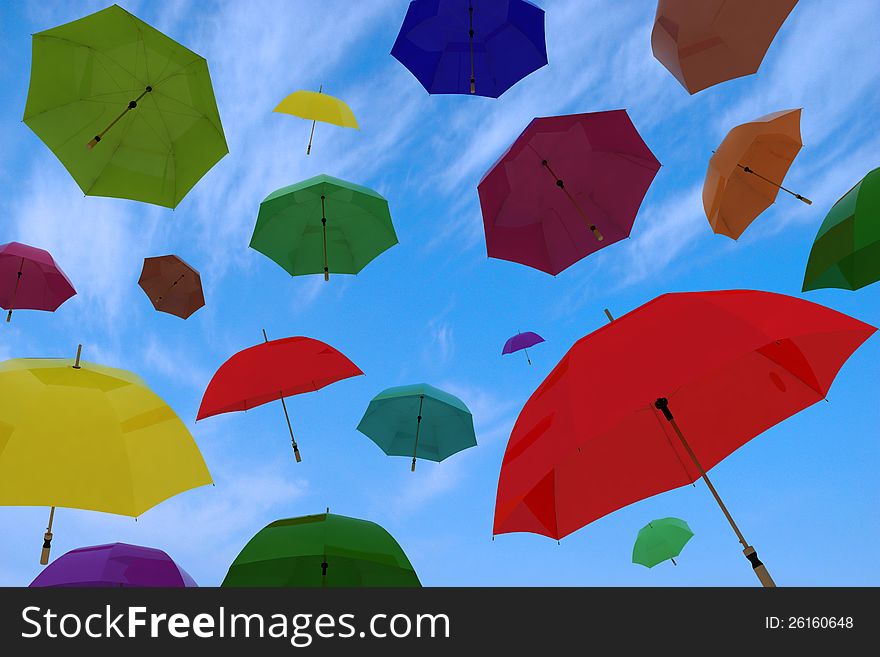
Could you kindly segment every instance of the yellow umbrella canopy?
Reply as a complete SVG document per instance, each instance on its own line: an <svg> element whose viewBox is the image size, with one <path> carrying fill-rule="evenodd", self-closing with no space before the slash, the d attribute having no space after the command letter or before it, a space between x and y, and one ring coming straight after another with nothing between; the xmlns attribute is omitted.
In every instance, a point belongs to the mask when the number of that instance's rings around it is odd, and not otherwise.
<svg viewBox="0 0 880 657"><path fill-rule="evenodd" d="M276 112L289 114L313 121L307 153L309 155L316 121L328 123L343 127L359 129L359 125L350 107L342 100L333 96L322 93L322 86L319 92L300 90L294 92L281 101L273 111Z"/></svg>
<svg viewBox="0 0 880 657"><path fill-rule="evenodd" d="M11 359L0 364L0 506L53 506L44 547L44 559L47 563L54 507L68 507L136 517L166 499L189 489L212 483L211 475L191 434L173 410L134 373L79 360L79 353L76 359Z"/></svg>

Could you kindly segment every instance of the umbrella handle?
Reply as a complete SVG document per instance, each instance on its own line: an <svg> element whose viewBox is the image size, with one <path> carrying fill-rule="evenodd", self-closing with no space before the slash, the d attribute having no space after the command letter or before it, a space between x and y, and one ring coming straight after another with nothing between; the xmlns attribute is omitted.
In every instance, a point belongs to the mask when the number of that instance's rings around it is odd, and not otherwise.
<svg viewBox="0 0 880 657"><path fill-rule="evenodd" d="M752 565L754 571L764 588L775 588L776 585L769 572L766 567L760 560L755 549L751 546L747 546L743 551L743 553Z"/></svg>
<svg viewBox="0 0 880 657"><path fill-rule="evenodd" d="M40 559L40 564L46 566L49 562L51 547L51 542L53 537L52 528L54 517L55 507L53 506L50 511L50 515L47 529L44 535L44 539Z"/></svg>
<svg viewBox="0 0 880 657"><path fill-rule="evenodd" d="M6 323L7 321L7 323L11 322L11 318L13 313L13 309L9 309L7 313Z"/></svg>
<svg viewBox="0 0 880 657"><path fill-rule="evenodd" d="M600 242L604 240L604 236L603 235L598 228L594 225L590 225L590 229L594 235L596 239Z"/></svg>

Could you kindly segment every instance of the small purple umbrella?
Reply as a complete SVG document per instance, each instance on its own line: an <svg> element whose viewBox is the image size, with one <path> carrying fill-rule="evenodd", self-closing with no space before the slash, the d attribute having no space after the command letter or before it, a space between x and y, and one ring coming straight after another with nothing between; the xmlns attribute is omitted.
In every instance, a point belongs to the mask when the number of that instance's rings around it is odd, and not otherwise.
<svg viewBox="0 0 880 657"><path fill-rule="evenodd" d="M533 119L523 132L480 181L478 189L489 256L526 265L554 276L586 256L629 235L641 203L661 165L642 139L625 110L614 110Z"/></svg>
<svg viewBox="0 0 880 657"><path fill-rule="evenodd" d="M537 334L529 331L530 332L520 333L508 339L505 344L502 351L502 355L513 353L520 350L524 350L529 366L531 363L528 353L527 348L539 343L544 342L544 338Z"/></svg>
<svg viewBox="0 0 880 657"><path fill-rule="evenodd" d="M30 585L30 587L124 587L159 588L197 587L195 581L162 550L122 543L108 544L81 548L70 551L58 558L45 568Z"/></svg>
<svg viewBox="0 0 880 657"><path fill-rule="evenodd" d="M7 323L11 320L13 309L26 309L54 311L69 298L76 294L74 287L48 251L16 242L0 245L0 306L7 311Z"/></svg>

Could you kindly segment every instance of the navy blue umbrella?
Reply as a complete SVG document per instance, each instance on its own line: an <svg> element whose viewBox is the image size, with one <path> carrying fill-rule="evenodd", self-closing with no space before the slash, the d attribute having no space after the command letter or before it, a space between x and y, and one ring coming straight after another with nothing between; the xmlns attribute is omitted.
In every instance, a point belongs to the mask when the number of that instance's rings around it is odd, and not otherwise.
<svg viewBox="0 0 880 657"><path fill-rule="evenodd" d="M391 54L409 69L430 94L472 94L496 98L524 77L548 63L544 30L544 11L527 0L412 0Z"/></svg>

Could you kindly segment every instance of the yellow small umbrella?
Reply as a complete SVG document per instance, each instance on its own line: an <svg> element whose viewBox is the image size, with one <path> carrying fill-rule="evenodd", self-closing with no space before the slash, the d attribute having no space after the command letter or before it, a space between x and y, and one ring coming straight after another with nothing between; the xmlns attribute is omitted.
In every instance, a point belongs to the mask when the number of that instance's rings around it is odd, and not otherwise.
<svg viewBox="0 0 880 657"><path fill-rule="evenodd" d="M316 121L326 122L343 127L359 129L355 116L349 106L339 98L322 93L322 85L317 92L302 90L295 91L284 99L273 111L280 113L286 113L313 121L307 152L307 156L310 152Z"/></svg>
<svg viewBox="0 0 880 657"><path fill-rule="evenodd" d="M0 363L0 506L51 506L50 518L40 563L48 563L55 507L76 508L136 517L166 499L187 490L213 482L201 454L188 429L169 406L136 375L127 371L79 361L80 349L76 359L12 359Z"/></svg>

